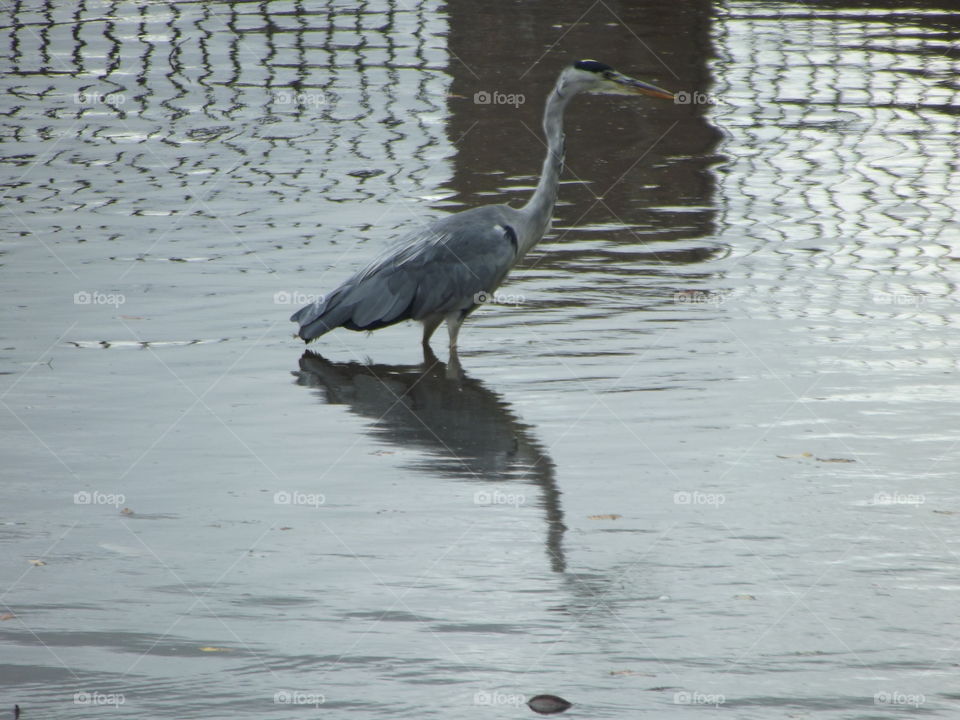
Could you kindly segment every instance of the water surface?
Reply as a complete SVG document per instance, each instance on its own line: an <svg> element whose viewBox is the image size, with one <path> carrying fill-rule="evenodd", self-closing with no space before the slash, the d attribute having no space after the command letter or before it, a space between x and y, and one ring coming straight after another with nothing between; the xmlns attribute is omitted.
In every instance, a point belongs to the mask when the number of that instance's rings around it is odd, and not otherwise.
<svg viewBox="0 0 960 720"><path fill-rule="evenodd" d="M483 5L450 3L26 3L4 9L2 51L2 408L0 702L34 717L429 717L521 717L524 699L546 691L573 701L570 717L900 718L956 715L957 469L957 153L959 13L947 2L733 2ZM438 358L422 358L417 327L399 326L369 336L337 330L304 354L286 317L312 294L330 290L400 233L442 214L486 202L521 202L537 180L541 102L564 62L587 55L684 94L681 105L621 97L580 97L567 113L567 169L553 232L502 288L511 301L480 308L462 330L459 372L436 337ZM524 102L476 104L484 91Z"/></svg>

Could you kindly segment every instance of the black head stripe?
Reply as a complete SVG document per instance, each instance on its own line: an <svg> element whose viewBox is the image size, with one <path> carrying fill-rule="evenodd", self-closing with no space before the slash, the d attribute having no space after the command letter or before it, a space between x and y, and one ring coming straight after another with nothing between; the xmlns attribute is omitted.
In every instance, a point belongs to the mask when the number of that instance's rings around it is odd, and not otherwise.
<svg viewBox="0 0 960 720"><path fill-rule="evenodd" d="M574 68L597 73L612 70L610 66L597 61L587 59L589 60L581 60L574 63Z"/></svg>

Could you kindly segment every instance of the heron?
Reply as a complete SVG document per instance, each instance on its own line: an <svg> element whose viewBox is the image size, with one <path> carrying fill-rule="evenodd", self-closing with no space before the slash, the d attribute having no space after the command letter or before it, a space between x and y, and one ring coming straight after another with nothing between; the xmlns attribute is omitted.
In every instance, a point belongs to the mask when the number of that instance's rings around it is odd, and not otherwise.
<svg viewBox="0 0 960 720"><path fill-rule="evenodd" d="M332 291L294 313L290 320L300 325L298 336L308 343L339 326L356 331L372 331L411 319L423 324L422 344L425 351L435 330L446 320L451 354L456 353L458 334L465 319L504 282L506 276L549 231L564 161L563 113L573 97L582 92L597 94L640 94L673 101L673 93L623 74L596 60L580 60L564 68L547 99L542 124L548 147L539 180L531 199L519 209L503 204L483 206L448 215L406 235L384 253Z"/></svg>

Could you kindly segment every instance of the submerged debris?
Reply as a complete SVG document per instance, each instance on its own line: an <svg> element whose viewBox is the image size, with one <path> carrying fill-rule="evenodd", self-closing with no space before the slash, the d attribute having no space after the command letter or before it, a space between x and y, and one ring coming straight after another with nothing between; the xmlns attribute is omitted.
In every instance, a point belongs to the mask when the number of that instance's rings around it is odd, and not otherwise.
<svg viewBox="0 0 960 720"><path fill-rule="evenodd" d="M373 177L376 177L385 173L385 171L380 169L363 169L352 171L347 173L348 175L356 178L365 179Z"/></svg>
<svg viewBox="0 0 960 720"><path fill-rule="evenodd" d="M781 459L812 459L818 462L827 463L855 463L856 459L842 458L837 457L829 458L818 457L809 452L804 452L799 454L781 455L779 454L775 456Z"/></svg>

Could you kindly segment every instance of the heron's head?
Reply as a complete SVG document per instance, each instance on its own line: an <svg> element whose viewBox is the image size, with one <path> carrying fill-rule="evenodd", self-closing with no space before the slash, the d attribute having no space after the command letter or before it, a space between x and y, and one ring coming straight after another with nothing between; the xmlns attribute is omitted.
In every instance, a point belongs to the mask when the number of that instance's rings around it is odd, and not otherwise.
<svg viewBox="0 0 960 720"><path fill-rule="evenodd" d="M670 100L674 100L674 95L668 91L630 77L618 72L606 64L593 60L580 60L565 69L560 78L557 87L563 95L587 92L598 94L626 94L630 95L641 94Z"/></svg>

